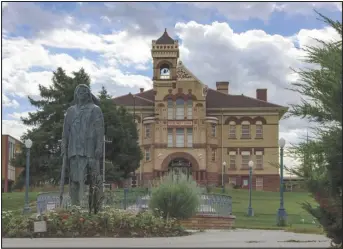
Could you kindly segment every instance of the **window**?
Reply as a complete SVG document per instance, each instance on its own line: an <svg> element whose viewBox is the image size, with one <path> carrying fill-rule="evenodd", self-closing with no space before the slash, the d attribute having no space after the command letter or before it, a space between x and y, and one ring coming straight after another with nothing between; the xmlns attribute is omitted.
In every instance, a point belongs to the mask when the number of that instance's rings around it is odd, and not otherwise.
<svg viewBox="0 0 343 249"><path fill-rule="evenodd" d="M184 119L185 115L184 114L184 100L180 98L179 97L176 101L176 119L181 120L179 119Z"/></svg>
<svg viewBox="0 0 343 249"><path fill-rule="evenodd" d="M174 112L173 114L174 110L173 103L172 99L168 99L168 111L167 118L170 120L174 119Z"/></svg>
<svg viewBox="0 0 343 249"><path fill-rule="evenodd" d="M235 139L236 137L236 126L233 122L232 124L229 124L229 138Z"/></svg>
<svg viewBox="0 0 343 249"><path fill-rule="evenodd" d="M263 127L262 123L258 122L257 124L256 122L256 138L263 138Z"/></svg>
<svg viewBox="0 0 343 249"><path fill-rule="evenodd" d="M184 147L184 129L180 128L176 129L176 147Z"/></svg>
<svg viewBox="0 0 343 249"><path fill-rule="evenodd" d="M151 134L151 128L150 124L146 125L145 126L145 138L150 138Z"/></svg>
<svg viewBox="0 0 343 249"><path fill-rule="evenodd" d="M212 137L216 137L216 126L217 125L213 124L211 126L211 135Z"/></svg>
<svg viewBox="0 0 343 249"><path fill-rule="evenodd" d="M193 136L192 132L193 130L192 128L188 128L187 131L187 147L191 147L189 148L193 147Z"/></svg>
<svg viewBox="0 0 343 249"><path fill-rule="evenodd" d="M263 155L261 154L256 154L256 168L259 169L263 169Z"/></svg>
<svg viewBox="0 0 343 249"><path fill-rule="evenodd" d="M256 189L259 190L263 190L263 177L257 177L256 180Z"/></svg>
<svg viewBox="0 0 343 249"><path fill-rule="evenodd" d="M212 161L216 161L216 149L212 149L211 157Z"/></svg>
<svg viewBox="0 0 343 249"><path fill-rule="evenodd" d="M187 105L187 119L193 119L192 113L193 109L193 104L192 100L188 100Z"/></svg>
<svg viewBox="0 0 343 249"><path fill-rule="evenodd" d="M173 129L170 129L169 127L168 132L168 147L173 147Z"/></svg>
<svg viewBox="0 0 343 249"><path fill-rule="evenodd" d="M250 138L250 124L242 124L241 127L242 131L242 135L241 138L246 139Z"/></svg>
<svg viewBox="0 0 343 249"><path fill-rule="evenodd" d="M235 169L236 167L236 155L233 154L229 156L229 168L231 169Z"/></svg>
<svg viewBox="0 0 343 249"><path fill-rule="evenodd" d="M242 154L242 168L244 169L248 169L249 167L249 165L250 155L244 154Z"/></svg>
<svg viewBox="0 0 343 249"><path fill-rule="evenodd" d="M150 161L150 149L145 149L145 161Z"/></svg>

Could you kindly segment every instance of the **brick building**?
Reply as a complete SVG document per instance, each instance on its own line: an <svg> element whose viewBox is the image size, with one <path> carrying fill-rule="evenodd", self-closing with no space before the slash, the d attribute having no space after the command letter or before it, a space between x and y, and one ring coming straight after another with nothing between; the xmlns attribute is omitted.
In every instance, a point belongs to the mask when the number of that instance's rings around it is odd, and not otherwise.
<svg viewBox="0 0 343 249"><path fill-rule="evenodd" d="M150 180L163 175L168 171L183 172L191 176L200 184L212 184L219 185L232 183L247 188L249 184L248 179L248 164L249 160L254 160L253 188L264 190L277 190L279 186L279 171L273 164L278 162L279 158L278 140L279 128L279 120L289 108L268 102L267 89L256 89L256 98L231 94L229 90L229 82L225 81L216 82L216 89L210 89L193 74L179 59L179 46L178 41L171 38L166 31L159 39L152 41L151 53L153 60L153 89L148 90L140 89L140 93L120 96L113 99L114 103L124 106L135 114L140 143L144 156L139 168L135 173L138 185L147 185Z"/></svg>
<svg viewBox="0 0 343 249"><path fill-rule="evenodd" d="M15 154L20 152L22 143L20 141L13 137L9 135L2 135L2 147L1 145L2 151L1 159L2 171L2 192L8 192L10 189L12 185L23 169L24 168L15 168L15 167L11 165L11 161L13 157L14 159Z"/></svg>

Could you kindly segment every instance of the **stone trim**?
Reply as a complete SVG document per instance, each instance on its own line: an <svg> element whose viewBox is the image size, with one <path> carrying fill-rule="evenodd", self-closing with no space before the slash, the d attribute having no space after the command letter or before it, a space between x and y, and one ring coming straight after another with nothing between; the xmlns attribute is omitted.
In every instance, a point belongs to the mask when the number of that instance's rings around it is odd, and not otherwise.
<svg viewBox="0 0 343 249"><path fill-rule="evenodd" d="M181 225L188 229L232 229L234 226L236 217L234 215L224 216L220 216L202 215L198 214L189 219L180 221Z"/></svg>
<svg viewBox="0 0 343 249"><path fill-rule="evenodd" d="M162 172L163 171L168 171L168 166L171 160L173 160L177 158L183 158L187 160L191 163L192 167L192 171L198 171L199 169L199 165L197 161L191 154L184 152L176 152L167 156L163 161L161 165Z"/></svg>

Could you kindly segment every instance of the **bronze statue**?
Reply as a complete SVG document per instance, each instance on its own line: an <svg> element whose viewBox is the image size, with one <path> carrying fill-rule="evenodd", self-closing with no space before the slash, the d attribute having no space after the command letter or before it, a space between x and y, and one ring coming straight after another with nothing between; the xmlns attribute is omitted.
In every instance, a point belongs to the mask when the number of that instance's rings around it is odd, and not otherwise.
<svg viewBox="0 0 343 249"><path fill-rule="evenodd" d="M104 121L102 111L98 105L98 100L91 92L87 85L81 84L75 88L74 95L74 102L72 106L68 108L64 120L61 148L63 159L61 178L61 192L60 197L62 202L65 170L67 166L69 170L69 192L72 204L79 206L84 194L86 185L89 185L89 211L91 212L93 207L95 214L98 211L103 190L102 187L102 181L100 171L100 160L103 151L104 137Z"/></svg>

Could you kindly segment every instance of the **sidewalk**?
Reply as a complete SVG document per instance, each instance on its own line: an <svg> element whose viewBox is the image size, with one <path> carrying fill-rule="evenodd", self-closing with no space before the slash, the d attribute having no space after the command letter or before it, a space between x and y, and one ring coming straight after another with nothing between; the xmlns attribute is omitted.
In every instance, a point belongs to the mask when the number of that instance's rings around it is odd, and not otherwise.
<svg viewBox="0 0 343 249"><path fill-rule="evenodd" d="M63 239L59 238L53 239L3 239L3 248L25 247L28 248L74 247L90 248L109 247L168 247L193 247L202 248L206 247L210 248L217 247L290 247L309 247L326 248L330 246L330 240L322 235L298 234L281 231L263 230L253 230L237 229L230 231L224 231L214 230L203 232L199 232L192 235L183 237L161 238L73 238Z"/></svg>

